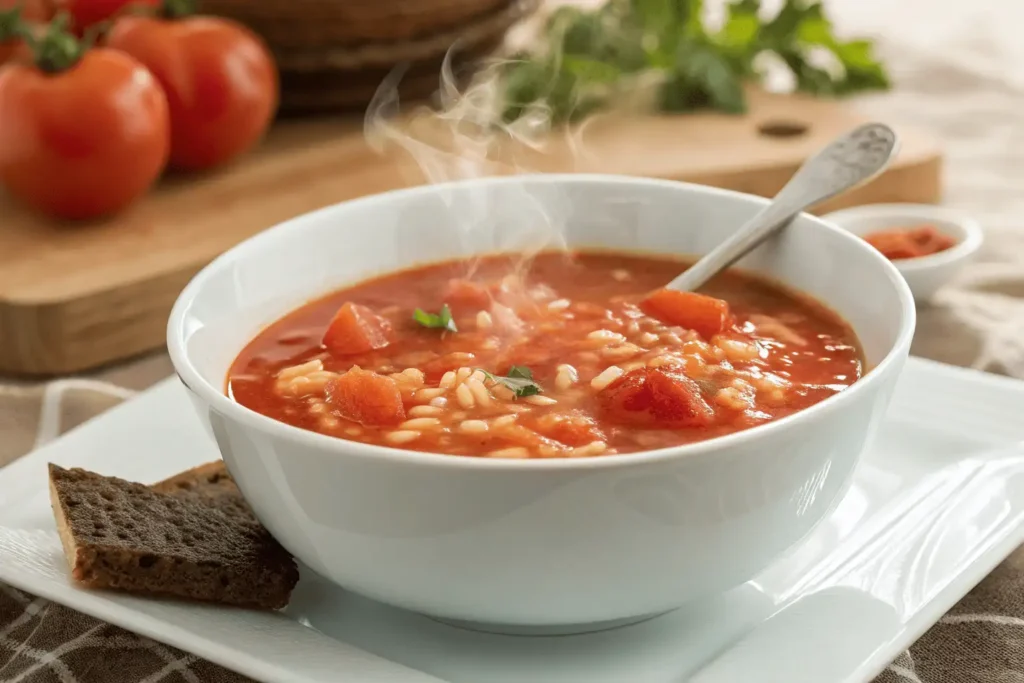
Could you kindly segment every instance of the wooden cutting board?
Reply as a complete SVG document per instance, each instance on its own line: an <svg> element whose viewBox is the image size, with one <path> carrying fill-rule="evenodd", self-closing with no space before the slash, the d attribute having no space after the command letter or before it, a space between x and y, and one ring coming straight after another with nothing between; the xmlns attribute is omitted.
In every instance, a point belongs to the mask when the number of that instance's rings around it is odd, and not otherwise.
<svg viewBox="0 0 1024 683"><path fill-rule="evenodd" d="M155 191L117 218L95 224L59 225L26 211L9 197L0 193L0 372L25 375L64 374L88 369L163 346L167 315L179 291L200 268L229 247L264 229L305 212L359 196L425 182L407 154L397 148L379 154L365 142L361 122L349 119L280 123L262 147L233 166L209 175L166 179ZM542 152L506 142L501 157L514 158L519 167L541 172L603 172L686 180L768 196L775 194L805 158L838 134L865 120L842 103L789 96L754 94L749 116L735 117L713 114L666 117L608 117L592 123L568 141L564 135L553 136ZM880 202L936 202L940 195L941 155L937 143L923 134L897 127L903 140L900 156L883 176L819 209L825 211L851 205ZM488 173L510 172L509 165L487 168Z"/></svg>

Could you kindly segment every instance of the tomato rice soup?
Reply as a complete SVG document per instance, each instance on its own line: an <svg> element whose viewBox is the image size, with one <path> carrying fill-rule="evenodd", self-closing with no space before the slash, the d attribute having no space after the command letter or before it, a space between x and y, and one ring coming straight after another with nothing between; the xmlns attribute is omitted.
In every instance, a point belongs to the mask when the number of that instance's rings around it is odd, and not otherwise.
<svg viewBox="0 0 1024 683"><path fill-rule="evenodd" d="M686 267L677 259L603 252L541 253L526 265L507 255L429 265L374 278L307 304L266 328L241 353L230 368L227 391L235 402L290 425L349 440L404 449L467 456L502 458L590 457L688 444L743 430L797 412L844 390L862 376L862 357L853 331L838 315L809 298L753 276L729 270L696 295L659 289Z"/></svg>

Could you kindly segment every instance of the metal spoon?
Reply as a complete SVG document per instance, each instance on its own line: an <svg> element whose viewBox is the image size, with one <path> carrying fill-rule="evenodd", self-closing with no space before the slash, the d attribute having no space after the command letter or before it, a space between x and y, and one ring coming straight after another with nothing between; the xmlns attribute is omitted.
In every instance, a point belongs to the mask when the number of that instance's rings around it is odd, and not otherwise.
<svg viewBox="0 0 1024 683"><path fill-rule="evenodd" d="M890 127L879 123L868 123L838 138L802 165L791 179L767 206L736 232L668 284L666 288L681 291L695 291L715 275L731 265L789 223L801 212L870 179L886 167L898 149L898 137Z"/></svg>

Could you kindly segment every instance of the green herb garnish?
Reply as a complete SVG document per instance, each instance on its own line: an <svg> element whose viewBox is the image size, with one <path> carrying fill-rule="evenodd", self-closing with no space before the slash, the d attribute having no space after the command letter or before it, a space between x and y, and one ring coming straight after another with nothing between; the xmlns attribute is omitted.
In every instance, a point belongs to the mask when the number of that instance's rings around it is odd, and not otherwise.
<svg viewBox="0 0 1024 683"><path fill-rule="evenodd" d="M454 333L458 331L457 327L452 317L450 307L445 303L437 314L428 313L417 307L413 314L413 319L422 326L427 328L447 330Z"/></svg>
<svg viewBox="0 0 1024 683"><path fill-rule="evenodd" d="M537 108L549 114L553 122L573 121L638 91L645 85L654 85L656 108L665 112L683 112L706 108L738 114L746 111L745 83L761 80L763 59L772 57L792 72L797 90L821 96L834 96L889 87L889 77L873 53L873 44L866 40L838 40L819 0L785 0L781 9L770 21L760 18L761 0L730 0L720 28L708 28L702 16L702 0L608 0L595 10L564 6L552 12L537 48L516 56L502 67L503 119L508 123Z"/></svg>
<svg viewBox="0 0 1024 683"><path fill-rule="evenodd" d="M513 391L516 397L525 397L540 394L543 389L533 380L532 371L528 368L524 366L512 366L509 371L507 376L503 377L495 375L485 370L480 369L489 381L503 385Z"/></svg>

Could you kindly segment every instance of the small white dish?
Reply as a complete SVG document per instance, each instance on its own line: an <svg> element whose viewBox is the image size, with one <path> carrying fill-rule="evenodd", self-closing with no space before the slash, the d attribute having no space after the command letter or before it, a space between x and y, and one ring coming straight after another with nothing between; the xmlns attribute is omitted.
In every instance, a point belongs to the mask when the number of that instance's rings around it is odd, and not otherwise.
<svg viewBox="0 0 1024 683"><path fill-rule="evenodd" d="M334 683L341 681L404 683L579 683L738 683L868 683L1024 540L1024 423L1018 418L1024 395L1022 382L911 358L907 363L878 436L866 452L840 505L794 550L744 586L637 625L582 636L516 637L466 631L356 596L316 576L305 567L290 607L278 614L78 589L71 583L49 504L46 463L82 468L151 483L216 457L217 449L194 418L187 393L176 380L167 381L0 471L0 581L190 652L267 683ZM592 600L605 603L615 597L594 593Z"/></svg>
<svg viewBox="0 0 1024 683"><path fill-rule="evenodd" d="M871 232L922 225L932 225L940 232L956 240L956 245L940 253L917 258L892 261L904 277L918 303L925 303L943 286L953 279L962 268L971 261L983 242L983 233L979 224L972 218L958 211L946 207L923 204L897 204L867 205L845 209L824 215L822 219L861 237Z"/></svg>

